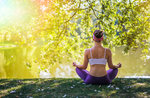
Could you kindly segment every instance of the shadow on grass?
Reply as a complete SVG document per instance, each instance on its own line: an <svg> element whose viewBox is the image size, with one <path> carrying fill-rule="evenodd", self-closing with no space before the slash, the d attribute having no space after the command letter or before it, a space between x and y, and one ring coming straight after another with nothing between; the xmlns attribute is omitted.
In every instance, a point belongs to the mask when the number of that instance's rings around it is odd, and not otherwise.
<svg viewBox="0 0 150 98"><path fill-rule="evenodd" d="M51 97L49 96L56 97L110 97L150 97L150 79L144 79L122 78L118 78L113 81L110 85L87 85L83 83L81 79L75 78L54 78L50 79L7 79L1 79L0 82L0 97Z"/></svg>

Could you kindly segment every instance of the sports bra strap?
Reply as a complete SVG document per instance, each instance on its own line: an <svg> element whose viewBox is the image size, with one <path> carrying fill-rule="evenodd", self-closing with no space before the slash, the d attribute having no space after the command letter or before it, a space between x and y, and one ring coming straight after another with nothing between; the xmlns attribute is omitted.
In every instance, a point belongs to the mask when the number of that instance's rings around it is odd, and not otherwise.
<svg viewBox="0 0 150 98"><path fill-rule="evenodd" d="M90 47L90 53L92 59L92 52Z"/></svg>
<svg viewBox="0 0 150 98"><path fill-rule="evenodd" d="M104 53L104 59L106 55L106 47Z"/></svg>

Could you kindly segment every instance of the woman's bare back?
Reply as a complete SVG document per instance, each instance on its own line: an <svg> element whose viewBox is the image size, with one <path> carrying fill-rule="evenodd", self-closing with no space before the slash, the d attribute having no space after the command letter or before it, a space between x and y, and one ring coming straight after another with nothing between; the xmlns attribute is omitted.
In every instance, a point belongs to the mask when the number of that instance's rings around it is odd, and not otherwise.
<svg viewBox="0 0 150 98"><path fill-rule="evenodd" d="M95 65L90 65L90 75L98 77L105 76L107 74L106 69L106 65L100 64L93 64ZM88 54L88 58L91 59L91 58L96 59L104 58L105 50L105 48L101 46L96 46L98 47L93 47L91 50L92 54L92 58L90 54L90 49L87 51L89 51ZM107 48L106 50L106 54L105 58L107 59Z"/></svg>

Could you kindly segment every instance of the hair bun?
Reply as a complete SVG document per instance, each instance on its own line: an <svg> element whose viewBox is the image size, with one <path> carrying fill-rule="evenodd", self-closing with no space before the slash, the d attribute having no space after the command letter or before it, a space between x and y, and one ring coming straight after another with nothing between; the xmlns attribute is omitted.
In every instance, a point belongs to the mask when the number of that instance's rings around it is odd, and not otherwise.
<svg viewBox="0 0 150 98"><path fill-rule="evenodd" d="M97 30L96 31L95 29L94 34L96 38L101 38L103 35L103 31Z"/></svg>

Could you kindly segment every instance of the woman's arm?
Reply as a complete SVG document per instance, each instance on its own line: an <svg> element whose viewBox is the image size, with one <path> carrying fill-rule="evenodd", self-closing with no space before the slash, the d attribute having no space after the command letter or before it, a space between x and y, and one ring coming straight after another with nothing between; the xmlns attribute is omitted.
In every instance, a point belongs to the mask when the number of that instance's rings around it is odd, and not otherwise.
<svg viewBox="0 0 150 98"><path fill-rule="evenodd" d="M116 65L113 65L112 60L112 54L110 49L106 49L108 50L107 54L108 52L108 60L107 58L109 68L113 69L118 68L122 67L121 66L121 64L120 63Z"/></svg>
<svg viewBox="0 0 150 98"><path fill-rule="evenodd" d="M88 50L86 48L84 55L84 60L83 65L78 65L74 62L73 61L73 66L77 67L81 69L86 69L88 65Z"/></svg>

